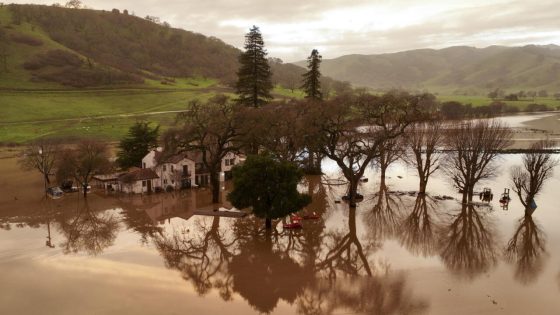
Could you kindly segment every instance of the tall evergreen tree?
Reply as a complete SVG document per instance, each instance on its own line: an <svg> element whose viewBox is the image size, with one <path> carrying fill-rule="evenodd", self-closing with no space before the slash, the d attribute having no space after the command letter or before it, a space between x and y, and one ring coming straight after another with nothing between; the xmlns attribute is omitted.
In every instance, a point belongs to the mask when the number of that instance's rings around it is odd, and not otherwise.
<svg viewBox="0 0 560 315"><path fill-rule="evenodd" d="M258 107L266 103L273 98L270 93L273 87L271 79L271 70L266 57L267 53L264 47L264 43L262 36L258 27L253 26L245 36L245 52L242 53L239 59L241 65L238 73L237 91L240 103L249 106Z"/></svg>
<svg viewBox="0 0 560 315"><path fill-rule="evenodd" d="M159 134L159 126L153 127L155 128L150 127L148 122L140 121L131 126L126 137L121 140L119 146L119 151L117 154L117 163L123 168L127 168L135 166L140 168L142 159L149 151L157 147Z"/></svg>
<svg viewBox="0 0 560 315"><path fill-rule="evenodd" d="M302 88L306 94L306 98L314 100L322 100L321 84L320 82L321 74L319 69L322 58L317 49L313 49L310 56L307 59L307 66L308 70L303 76L303 83Z"/></svg>

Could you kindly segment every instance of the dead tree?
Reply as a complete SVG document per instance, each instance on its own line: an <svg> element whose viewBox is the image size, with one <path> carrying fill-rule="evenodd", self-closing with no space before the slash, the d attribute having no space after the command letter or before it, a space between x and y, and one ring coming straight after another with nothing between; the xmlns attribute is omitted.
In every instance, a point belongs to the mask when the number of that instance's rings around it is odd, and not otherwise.
<svg viewBox="0 0 560 315"><path fill-rule="evenodd" d="M416 168L419 178L419 194L425 194L429 178L435 172L439 169L440 155L439 151L444 143L443 127L441 120L429 120L431 121L422 122L414 124L408 129L404 137L408 153L404 155L405 161Z"/></svg>
<svg viewBox="0 0 560 315"><path fill-rule="evenodd" d="M555 146L554 142L547 140L543 140L536 143L531 146L531 151L523 155L523 167L519 166L512 167L511 176L514 191L525 208L526 213L532 213L531 204L536 196L541 190L545 181L553 175L553 170L558 164L558 160L545 150Z"/></svg>
<svg viewBox="0 0 560 315"><path fill-rule="evenodd" d="M456 128L446 130L446 147L448 151L445 162L445 171L449 176L454 184L463 195L462 202L467 203L472 201L475 185L480 181L495 177L496 169L495 161L501 151L509 146L512 135L511 129L500 122L496 120L482 120L461 122Z"/></svg>

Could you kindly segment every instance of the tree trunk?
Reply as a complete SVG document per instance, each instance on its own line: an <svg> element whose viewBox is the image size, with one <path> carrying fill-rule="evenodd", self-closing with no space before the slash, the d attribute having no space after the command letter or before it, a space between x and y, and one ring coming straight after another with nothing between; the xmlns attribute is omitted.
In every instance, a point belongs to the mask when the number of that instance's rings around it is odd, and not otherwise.
<svg viewBox="0 0 560 315"><path fill-rule="evenodd" d="M356 207L356 199L358 184L359 180L358 180L354 178L349 182L349 193L348 191L349 203L350 207Z"/></svg>
<svg viewBox="0 0 560 315"><path fill-rule="evenodd" d="M212 202L214 203L218 203L220 202L219 198L220 192L219 173L214 171L210 174L211 187L212 189Z"/></svg>
<svg viewBox="0 0 560 315"><path fill-rule="evenodd" d="M265 227L267 230L271 230L272 228L272 219L268 218L266 218L265 221Z"/></svg>
<svg viewBox="0 0 560 315"><path fill-rule="evenodd" d="M50 184L49 174L48 176L48 174L44 174L46 183L49 184Z"/></svg>
<svg viewBox="0 0 560 315"><path fill-rule="evenodd" d="M87 183L83 184L82 183L83 189L83 193L84 199L87 199L87 185L88 187Z"/></svg>
<svg viewBox="0 0 560 315"><path fill-rule="evenodd" d="M425 179L421 177L420 180L419 194L425 194L426 192L427 184L427 180L425 180Z"/></svg>

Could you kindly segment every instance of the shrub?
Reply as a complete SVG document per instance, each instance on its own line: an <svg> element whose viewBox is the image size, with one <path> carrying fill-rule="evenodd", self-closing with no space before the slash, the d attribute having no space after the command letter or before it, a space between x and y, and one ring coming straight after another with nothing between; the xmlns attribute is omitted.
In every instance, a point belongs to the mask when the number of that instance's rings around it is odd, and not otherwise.
<svg viewBox="0 0 560 315"><path fill-rule="evenodd" d="M22 34L12 34L11 37L12 41L15 42L28 45L31 46L41 46L43 45L43 41L37 38L30 36Z"/></svg>

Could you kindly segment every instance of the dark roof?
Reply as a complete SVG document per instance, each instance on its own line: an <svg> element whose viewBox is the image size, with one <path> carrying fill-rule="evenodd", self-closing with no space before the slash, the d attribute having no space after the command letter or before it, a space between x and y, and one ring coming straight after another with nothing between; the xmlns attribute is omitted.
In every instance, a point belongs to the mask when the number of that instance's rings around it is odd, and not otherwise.
<svg viewBox="0 0 560 315"><path fill-rule="evenodd" d="M170 157L166 160L166 163L170 163L174 164L178 163L187 157L183 154L177 154Z"/></svg>
<svg viewBox="0 0 560 315"><path fill-rule="evenodd" d="M138 169L125 174L120 176L119 179L120 180L124 182L130 182L144 180L155 179L160 177L151 169Z"/></svg>

